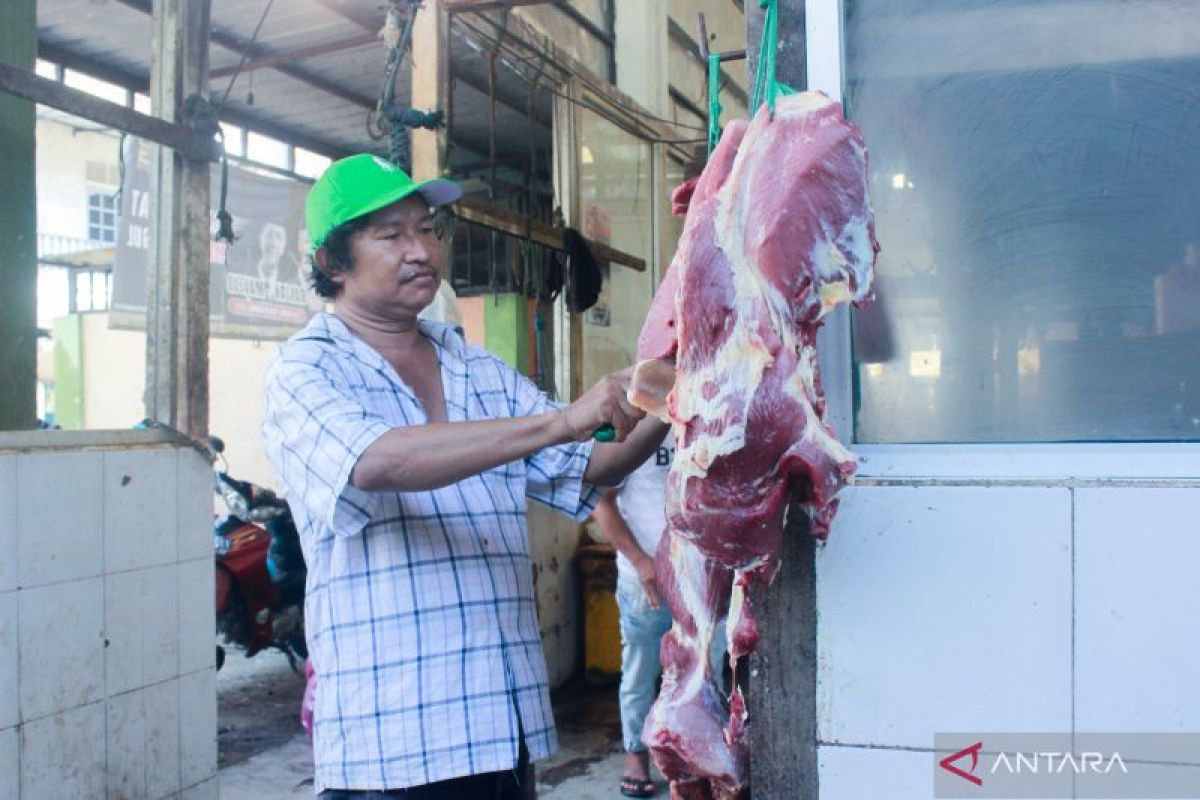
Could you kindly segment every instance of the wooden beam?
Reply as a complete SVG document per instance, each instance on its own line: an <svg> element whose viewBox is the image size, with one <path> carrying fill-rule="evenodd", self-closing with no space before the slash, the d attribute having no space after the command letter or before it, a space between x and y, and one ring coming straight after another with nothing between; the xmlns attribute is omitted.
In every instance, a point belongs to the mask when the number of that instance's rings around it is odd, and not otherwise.
<svg viewBox="0 0 1200 800"><path fill-rule="evenodd" d="M413 20L412 40L411 105L417 109L444 109L449 72L448 25L447 15L442 6L442 0L425 0ZM443 162L446 138L446 130L430 130L415 127L410 133L411 171L415 179L428 179L442 176L446 166Z"/></svg>
<svg viewBox="0 0 1200 800"><path fill-rule="evenodd" d="M529 239L545 247L565 252L564 229L532 219L518 212L468 198L462 198L453 207L455 213L464 220L514 236ZM624 252L596 240L588 240L588 244L598 261L616 264L641 272L646 270L646 263L644 259Z"/></svg>
<svg viewBox="0 0 1200 800"><path fill-rule="evenodd" d="M210 161L219 158L220 148L212 136L199 133L186 126L148 115L70 87L4 62L0 62L0 91L60 110L105 126L118 129L173 149L188 159Z"/></svg>

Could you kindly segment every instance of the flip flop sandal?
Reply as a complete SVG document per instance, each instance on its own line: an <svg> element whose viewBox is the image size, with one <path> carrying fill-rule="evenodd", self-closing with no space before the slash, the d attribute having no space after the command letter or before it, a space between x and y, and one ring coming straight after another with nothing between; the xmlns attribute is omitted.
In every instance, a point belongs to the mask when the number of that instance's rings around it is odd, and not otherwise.
<svg viewBox="0 0 1200 800"><path fill-rule="evenodd" d="M650 780L642 780L626 776L621 778L620 790L621 794L626 797L637 798L649 798L655 796L656 792L656 786L654 782Z"/></svg>

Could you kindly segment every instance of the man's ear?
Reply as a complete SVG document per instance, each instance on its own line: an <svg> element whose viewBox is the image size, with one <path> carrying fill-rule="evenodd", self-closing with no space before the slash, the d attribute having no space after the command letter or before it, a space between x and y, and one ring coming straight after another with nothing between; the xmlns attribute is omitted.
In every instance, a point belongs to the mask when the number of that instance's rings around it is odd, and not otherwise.
<svg viewBox="0 0 1200 800"><path fill-rule="evenodd" d="M333 268L330 259L329 253L326 247L322 246L314 252L313 257L315 263L317 267L324 276L335 283L341 284L344 279L344 271Z"/></svg>

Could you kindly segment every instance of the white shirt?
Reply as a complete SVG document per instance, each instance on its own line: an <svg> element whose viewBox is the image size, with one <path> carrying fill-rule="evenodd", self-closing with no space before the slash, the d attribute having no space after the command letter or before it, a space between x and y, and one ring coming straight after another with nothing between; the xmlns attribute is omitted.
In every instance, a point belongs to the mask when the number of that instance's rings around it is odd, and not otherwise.
<svg viewBox="0 0 1200 800"><path fill-rule="evenodd" d="M617 507L638 543L649 556L653 557L666 525L665 514L665 489L666 479L675 450L673 434L669 432L656 451L621 483L617 495ZM618 552L617 557L618 574L620 578L637 580L637 571L625 555Z"/></svg>

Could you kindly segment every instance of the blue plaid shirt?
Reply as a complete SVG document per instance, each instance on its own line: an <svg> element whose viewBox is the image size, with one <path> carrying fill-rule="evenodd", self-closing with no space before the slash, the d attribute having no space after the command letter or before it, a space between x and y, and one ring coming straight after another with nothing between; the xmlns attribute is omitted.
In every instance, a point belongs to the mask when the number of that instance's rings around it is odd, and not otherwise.
<svg viewBox="0 0 1200 800"><path fill-rule="evenodd" d="M581 481L591 450L590 442L552 447L437 490L412 492L364 492L348 482L360 454L391 427L425 424L426 417L413 393L381 356L332 315L321 313L279 349L266 376L265 449L280 477L296 519L308 567L306 606L307 637L317 676L314 749L317 793L327 788L397 789L473 774L512 769L517 762L519 728L534 760L550 755L557 746L534 598L526 518L527 497L582 521L600 498L599 489ZM486 350L467 345L451 326L421 321L421 332L434 344L440 364L449 421L536 415L557 407L529 381Z"/></svg>

